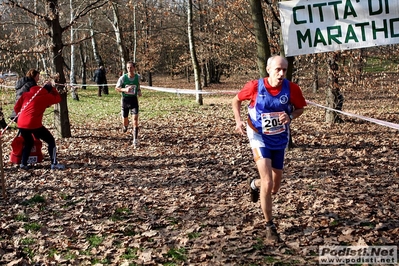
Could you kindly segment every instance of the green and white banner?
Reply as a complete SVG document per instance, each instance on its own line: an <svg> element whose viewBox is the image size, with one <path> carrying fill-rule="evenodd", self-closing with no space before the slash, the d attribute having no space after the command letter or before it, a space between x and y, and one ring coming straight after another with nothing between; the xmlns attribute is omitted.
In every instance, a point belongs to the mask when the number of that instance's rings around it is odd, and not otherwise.
<svg viewBox="0 0 399 266"><path fill-rule="evenodd" d="M399 0L307 0L280 1L279 6L283 39L286 56L290 56L360 48L399 43Z"/></svg>

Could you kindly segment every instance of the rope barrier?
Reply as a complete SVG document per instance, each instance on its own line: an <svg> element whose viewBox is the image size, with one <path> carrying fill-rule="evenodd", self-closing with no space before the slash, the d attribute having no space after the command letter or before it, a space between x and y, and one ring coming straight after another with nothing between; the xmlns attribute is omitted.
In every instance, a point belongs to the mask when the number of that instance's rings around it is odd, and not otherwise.
<svg viewBox="0 0 399 266"><path fill-rule="evenodd" d="M150 86L140 85L140 89L141 88L157 91L173 93L180 94L235 94L238 92L236 91L222 91L224 92L218 91L207 91L199 90L201 91L193 90L188 90L184 89L172 88L156 87ZM93 86L107 86L111 87L116 85L115 83L107 84L85 84L67 83L63 84L57 83L55 83L55 85L59 85L67 87L72 87ZM12 86L3 86L1 87L8 88L16 88Z"/></svg>
<svg viewBox="0 0 399 266"><path fill-rule="evenodd" d="M154 87L150 86L140 85L140 87L145 89L157 91L164 92L179 94L195 94L193 95L202 94L237 94L239 91L218 91L190 90L174 88ZM376 119L364 116L338 110L318 104L308 100L306 100L307 103L314 106L342 114L348 116L371 122L380 125L388 127L394 129L399 130L399 124L394 123ZM116 86L116 84L74 84L69 83L61 84L57 84L55 85L72 86ZM8 128L4 128L1 133L2 134ZM15 88L11 86L7 87L13 88ZM1 86L6 87L8 86Z"/></svg>
<svg viewBox="0 0 399 266"><path fill-rule="evenodd" d="M322 105L306 100L306 101L308 104L316 106L322 108L335 112L348 116L357 118L363 120L367 121L380 125L392 128L398 130L399 130L399 124L397 124L385 121L367 117L365 116L354 114L338 110L328 107Z"/></svg>

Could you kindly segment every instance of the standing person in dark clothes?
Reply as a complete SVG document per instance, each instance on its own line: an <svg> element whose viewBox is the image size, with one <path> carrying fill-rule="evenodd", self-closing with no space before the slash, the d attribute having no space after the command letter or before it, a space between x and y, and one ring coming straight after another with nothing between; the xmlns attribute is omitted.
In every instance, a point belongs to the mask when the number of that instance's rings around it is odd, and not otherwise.
<svg viewBox="0 0 399 266"><path fill-rule="evenodd" d="M56 155L56 145L54 137L46 127L45 128L42 122L44 113L47 108L52 105L61 102L61 97L56 88L55 88L48 82L43 87L39 86L32 86L28 92L23 93L15 105L14 108L15 113L19 115L17 124L22 136L24 140L24 147L22 153L22 158L20 166L21 169L28 170L28 159L34 143L33 135L38 139L42 140L48 144L48 151L51 162L51 169L65 169L64 165L58 163Z"/></svg>
<svg viewBox="0 0 399 266"><path fill-rule="evenodd" d="M16 103L18 100L24 92L28 92L29 91L31 87L36 86L38 81L40 77L40 72L35 69L31 69L27 72L26 76L21 78L22 79L17 80L15 87L16 93ZM16 115L16 114L13 109L10 119L13 121ZM16 118L14 122L17 122Z"/></svg>
<svg viewBox="0 0 399 266"><path fill-rule="evenodd" d="M104 66L101 65L95 72L93 78L96 83L97 83L98 87L98 96L101 97L102 91L104 94L108 94L108 86L105 84L107 83L106 76L106 72Z"/></svg>

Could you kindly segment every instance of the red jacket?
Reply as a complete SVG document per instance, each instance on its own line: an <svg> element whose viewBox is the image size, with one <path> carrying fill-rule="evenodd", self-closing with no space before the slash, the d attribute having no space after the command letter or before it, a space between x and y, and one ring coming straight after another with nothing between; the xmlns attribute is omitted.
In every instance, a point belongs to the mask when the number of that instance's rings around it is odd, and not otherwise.
<svg viewBox="0 0 399 266"><path fill-rule="evenodd" d="M23 93L14 106L14 110L17 114L24 108L20 114L19 114L17 122L18 128L29 129L35 129L39 128L43 126L42 121L45 110L52 105L61 102L61 97L57 90L53 87L51 92L48 92L45 88L41 88L41 86L32 86L28 92ZM33 100L25 107L25 106L31 99ZM39 93L32 99L32 98L37 92Z"/></svg>

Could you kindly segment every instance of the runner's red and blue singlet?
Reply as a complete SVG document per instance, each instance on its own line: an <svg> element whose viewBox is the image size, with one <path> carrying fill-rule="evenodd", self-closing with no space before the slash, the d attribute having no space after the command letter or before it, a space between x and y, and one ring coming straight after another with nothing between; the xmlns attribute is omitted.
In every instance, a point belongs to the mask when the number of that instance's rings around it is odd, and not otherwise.
<svg viewBox="0 0 399 266"><path fill-rule="evenodd" d="M258 91L254 106L248 106L248 114L249 118L248 120L250 127L258 132L262 137L267 148L272 149L284 149L287 145L289 137L289 125L283 125L279 120L279 114L284 113L291 114L292 110L292 106L290 102L290 87L288 79L283 80L281 92L274 96L267 91L262 78L258 82Z"/></svg>

